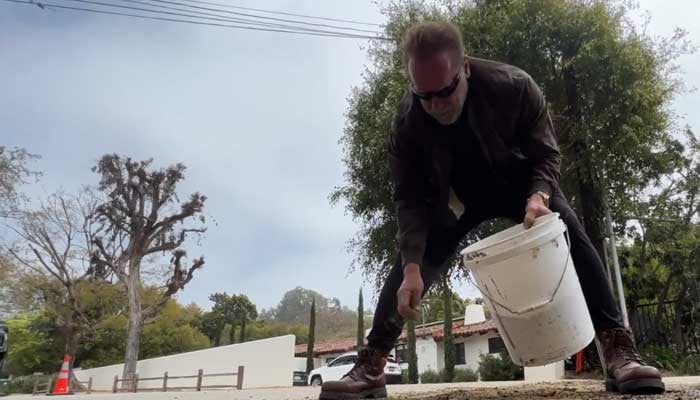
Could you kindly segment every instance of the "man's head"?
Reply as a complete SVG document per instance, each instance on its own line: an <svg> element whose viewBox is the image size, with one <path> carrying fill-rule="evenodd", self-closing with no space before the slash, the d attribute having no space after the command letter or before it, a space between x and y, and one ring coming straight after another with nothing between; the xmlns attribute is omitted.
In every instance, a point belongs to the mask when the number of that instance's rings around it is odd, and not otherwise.
<svg viewBox="0 0 700 400"><path fill-rule="evenodd" d="M469 76L469 65L465 56L463 41L460 31L452 23L435 21L418 24L409 29L404 38L402 45L404 59L413 88L413 92L421 99L421 103L426 112L435 118L440 124L447 125L456 122L460 115L467 95L467 80Z"/></svg>

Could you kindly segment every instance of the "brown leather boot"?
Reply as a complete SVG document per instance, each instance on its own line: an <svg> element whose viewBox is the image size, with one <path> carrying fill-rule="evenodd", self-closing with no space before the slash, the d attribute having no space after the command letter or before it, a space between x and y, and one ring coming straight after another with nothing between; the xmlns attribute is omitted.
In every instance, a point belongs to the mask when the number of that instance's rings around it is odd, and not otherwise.
<svg viewBox="0 0 700 400"><path fill-rule="evenodd" d="M665 386L661 379L661 374L657 369L644 363L634 343L631 332L624 328L616 328L598 332L598 337L600 341L607 371L606 382L606 391L618 391L623 394L656 394L665 392Z"/></svg>
<svg viewBox="0 0 700 400"><path fill-rule="evenodd" d="M358 359L352 369L338 381L323 382L319 400L342 400L353 399L382 398L387 396L384 369L388 355L376 349L370 348L360 350Z"/></svg>

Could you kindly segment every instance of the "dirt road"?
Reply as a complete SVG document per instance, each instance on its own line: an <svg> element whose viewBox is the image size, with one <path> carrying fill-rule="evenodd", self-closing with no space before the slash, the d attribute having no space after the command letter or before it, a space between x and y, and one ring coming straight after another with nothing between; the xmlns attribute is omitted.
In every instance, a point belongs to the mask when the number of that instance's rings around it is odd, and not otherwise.
<svg viewBox="0 0 700 400"><path fill-rule="evenodd" d="M658 396L622 396L618 394L605 393L603 383L597 380L566 380L555 383L528 384L523 382L484 382L437 384L399 385L389 385L388 390L390 400L503 400L507 399L522 400L587 400L591 399L616 400L642 399L647 400L700 400L700 376L692 377L676 377L664 379L668 390L666 394ZM82 400L317 400L320 388L306 387L291 388L230 390L193 392L182 392L122 393L116 395L109 393L77 394L69 399ZM29 395L7 397L2 399L35 399Z"/></svg>
<svg viewBox="0 0 700 400"><path fill-rule="evenodd" d="M448 389L428 394L424 393L418 393L392 396L392 399L411 400L493 400L497 399L538 400L563 400L626 399L673 400L687 399L700 400L700 386L689 384L685 385L675 381L667 382L668 391L664 395L650 396L623 396L618 394L605 392L603 383L596 381L564 381L554 384L526 384L515 386L488 388Z"/></svg>

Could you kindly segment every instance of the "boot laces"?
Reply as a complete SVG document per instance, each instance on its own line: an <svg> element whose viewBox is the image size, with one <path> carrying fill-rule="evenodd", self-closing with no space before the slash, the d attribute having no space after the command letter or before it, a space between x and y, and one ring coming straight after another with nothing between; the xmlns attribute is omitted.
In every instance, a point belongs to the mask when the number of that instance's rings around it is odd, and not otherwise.
<svg viewBox="0 0 700 400"><path fill-rule="evenodd" d="M615 355L629 362L635 362L643 364L641 357L633 341L628 333L624 329L616 330L615 331L613 339L613 343L615 351Z"/></svg>
<svg viewBox="0 0 700 400"><path fill-rule="evenodd" d="M356 381L360 380L363 374L367 372L366 368L376 362L376 358L381 356L377 352L370 349L366 348L358 351L358 359L350 371L344 375L341 379L347 377L348 377Z"/></svg>

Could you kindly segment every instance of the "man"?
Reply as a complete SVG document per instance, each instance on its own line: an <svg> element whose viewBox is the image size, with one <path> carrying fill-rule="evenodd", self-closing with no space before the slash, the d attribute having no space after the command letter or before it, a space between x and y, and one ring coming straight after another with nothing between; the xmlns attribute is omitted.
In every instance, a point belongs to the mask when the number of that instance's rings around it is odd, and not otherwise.
<svg viewBox="0 0 700 400"><path fill-rule="evenodd" d="M342 399L386 396L383 368L387 356L403 329L404 317L415 318L420 298L436 280L449 269L449 260L463 236L481 222L502 216L531 227L536 218L554 211L559 213L569 232L572 257L597 334L602 346L607 370L606 388L624 393L657 393L665 391L658 370L643 364L629 331L623 327L620 311L614 299L600 258L559 188L560 155L544 98L539 88L528 74L513 66L466 56L460 32L455 26L445 22L429 22L415 26L407 32L402 46L411 88L399 106L389 139L388 154L398 216L400 256L390 273L380 295L367 348L360 351L360 357L353 369L339 381L324 382L320 399Z"/></svg>

